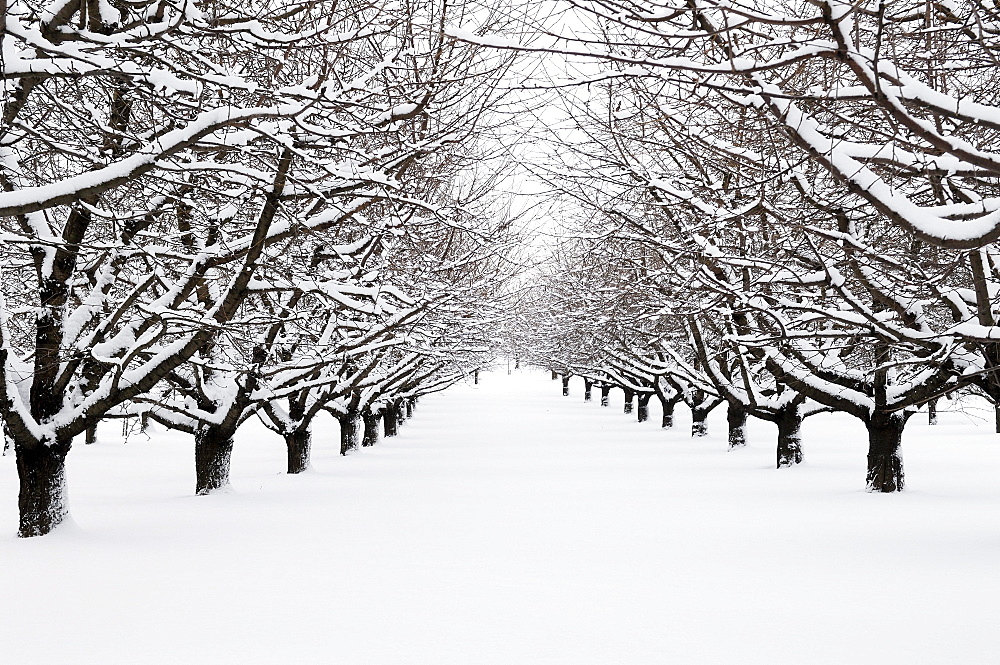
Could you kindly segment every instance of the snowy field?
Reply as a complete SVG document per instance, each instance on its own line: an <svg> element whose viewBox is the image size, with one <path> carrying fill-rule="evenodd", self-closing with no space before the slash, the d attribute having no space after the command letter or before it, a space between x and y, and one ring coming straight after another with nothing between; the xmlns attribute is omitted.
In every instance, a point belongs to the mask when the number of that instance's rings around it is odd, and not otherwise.
<svg viewBox="0 0 1000 665"><path fill-rule="evenodd" d="M312 473L286 477L282 442L255 425L240 432L233 461L231 493L193 497L193 443L185 436L164 432L123 443L116 424L102 430L100 444L75 449L68 460L73 523L45 538L15 539L17 487L13 457L0 459L0 662L4 665L83 664L533 664L931 664L1000 663L1000 437L963 413L941 413L941 425L929 428L923 415L914 416L903 441L908 490L898 495L865 494L865 430L849 418L822 414L805 422L803 467L774 470L773 425L751 421L748 449L726 452L723 408L714 412L708 439L690 440L684 407L675 431L660 431L658 406L650 403L650 423L639 424L621 413L621 392L614 392L610 409L582 402L582 382L574 381L569 399L545 375L486 373L480 386L461 386L425 399L399 436L344 458L339 456L335 420L316 432Z"/></svg>

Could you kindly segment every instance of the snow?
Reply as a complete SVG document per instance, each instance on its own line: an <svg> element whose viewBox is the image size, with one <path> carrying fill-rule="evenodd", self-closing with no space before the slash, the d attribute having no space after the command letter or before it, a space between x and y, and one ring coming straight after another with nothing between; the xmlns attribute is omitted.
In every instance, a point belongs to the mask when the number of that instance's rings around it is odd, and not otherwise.
<svg viewBox="0 0 1000 665"><path fill-rule="evenodd" d="M912 418L903 439L908 491L893 496L864 493L865 444L863 427L850 416L824 414L808 419L803 426L804 466L774 470L774 425L750 421L747 449L726 453L724 409L712 413L708 438L691 440L686 408L677 408L677 428L662 432L654 399L647 424L621 413L621 392L612 393L612 408L582 402L582 379L573 378L569 398L543 373L482 373L480 386L462 385L424 399L399 436L346 457L339 456L335 420L326 421L314 433L314 471L286 477L282 442L254 421L240 431L233 457L232 491L207 497L193 497L193 443L186 435L163 432L122 442L118 423L102 425L99 445L75 447L68 460L72 523L43 538L16 540L16 477L12 456L0 458L0 648L3 663L160 663L573 664L991 663L1000 645L997 574L1000 437L967 413L941 412L939 426L928 427L923 413Z"/></svg>

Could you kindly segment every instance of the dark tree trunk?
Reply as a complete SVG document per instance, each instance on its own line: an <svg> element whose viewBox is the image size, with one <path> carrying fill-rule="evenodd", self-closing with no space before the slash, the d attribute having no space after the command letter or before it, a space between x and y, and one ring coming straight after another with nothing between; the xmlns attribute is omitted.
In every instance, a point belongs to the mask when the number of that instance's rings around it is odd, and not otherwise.
<svg viewBox="0 0 1000 665"><path fill-rule="evenodd" d="M607 384L602 384L600 388L601 392L601 403L600 401L602 407L608 407L610 403L610 392L613 387Z"/></svg>
<svg viewBox="0 0 1000 665"><path fill-rule="evenodd" d="M673 427L674 423L674 411L676 404L680 401L679 397L674 399L666 399L662 396L658 396L662 407L662 418L661 427L664 429L669 429Z"/></svg>
<svg viewBox="0 0 1000 665"><path fill-rule="evenodd" d="M97 435L97 423L87 426L85 433L85 445L91 445L97 443L98 440Z"/></svg>
<svg viewBox="0 0 1000 665"><path fill-rule="evenodd" d="M365 411L362 414L364 426L364 432L362 442L362 447L370 447L375 445L379 439L379 420L381 416L379 412Z"/></svg>
<svg viewBox="0 0 1000 665"><path fill-rule="evenodd" d="M748 415L746 410L742 405L729 402L727 411L729 450L746 446L746 424Z"/></svg>
<svg viewBox="0 0 1000 665"><path fill-rule="evenodd" d="M625 398L624 407L624 413L629 414L633 412L634 404L635 391L633 389L625 387L627 388L623 388Z"/></svg>
<svg viewBox="0 0 1000 665"><path fill-rule="evenodd" d="M559 377L559 373L555 370L551 370L551 380L556 381Z"/></svg>
<svg viewBox="0 0 1000 665"><path fill-rule="evenodd" d="M801 426L802 418L797 405L786 408L779 412L775 421L778 428L777 455L777 468L791 467L802 462L803 458L801 443Z"/></svg>
<svg viewBox="0 0 1000 665"><path fill-rule="evenodd" d="M692 428L691 433L692 437L702 437L708 435L707 420L709 410L704 408L692 408Z"/></svg>
<svg viewBox="0 0 1000 665"><path fill-rule="evenodd" d="M66 496L65 458L70 448L70 441L50 445L40 444L25 446L15 443L16 466L18 471L20 486L18 502L20 518L18 537L29 537L45 535L64 521L68 514L68 505Z"/></svg>
<svg viewBox="0 0 1000 665"><path fill-rule="evenodd" d="M584 383L585 388L584 399L586 403L592 401L592 392L594 381L591 379L584 378Z"/></svg>
<svg viewBox="0 0 1000 665"><path fill-rule="evenodd" d="M648 404L653 393L639 393L637 400L637 418L638 422L644 422L648 420Z"/></svg>
<svg viewBox="0 0 1000 665"><path fill-rule="evenodd" d="M359 440L360 418L356 412L350 412L338 417L341 433L341 454L345 455L350 451L358 449Z"/></svg>
<svg viewBox="0 0 1000 665"><path fill-rule="evenodd" d="M214 426L201 426L195 434L196 495L206 495L227 486L229 482L231 454L233 447L233 437L234 433L231 429Z"/></svg>
<svg viewBox="0 0 1000 665"><path fill-rule="evenodd" d="M1000 434L1000 403L995 406L995 429L996 433Z"/></svg>
<svg viewBox="0 0 1000 665"><path fill-rule="evenodd" d="M514 368L515 370L519 370L520 368L520 359L521 358L517 357L515 359L515 364Z"/></svg>
<svg viewBox="0 0 1000 665"><path fill-rule="evenodd" d="M473 372L474 384L474 385L478 385L479 383L479 371L478 369Z"/></svg>
<svg viewBox="0 0 1000 665"><path fill-rule="evenodd" d="M408 416L407 413L406 403L404 399L398 399L395 405L397 428L404 423Z"/></svg>
<svg viewBox="0 0 1000 665"><path fill-rule="evenodd" d="M407 398L405 402L406 415L407 419L412 418L414 412L416 407L416 398Z"/></svg>
<svg viewBox="0 0 1000 665"><path fill-rule="evenodd" d="M305 427L293 431L284 435L287 451L287 474L294 474L302 473L308 469L310 463L311 447L311 432L309 428Z"/></svg>
<svg viewBox="0 0 1000 665"><path fill-rule="evenodd" d="M569 386L571 375L567 374L562 376L562 396L569 396Z"/></svg>
<svg viewBox="0 0 1000 665"><path fill-rule="evenodd" d="M937 406L938 398L930 400L927 404L928 420L928 425L938 425ZM1000 425L998 425L998 432L1000 432Z"/></svg>
<svg viewBox="0 0 1000 665"><path fill-rule="evenodd" d="M144 433L148 432L150 428L151 418L147 412L140 413L140 432Z"/></svg>
<svg viewBox="0 0 1000 665"><path fill-rule="evenodd" d="M905 415L898 413L889 413L876 411L867 423L869 438L869 446L866 489L870 492L891 492L902 491L904 487L904 475L900 449L902 433L906 420Z"/></svg>
<svg viewBox="0 0 1000 665"><path fill-rule="evenodd" d="M396 436L398 432L397 409L391 404L386 406L383 412L383 431L385 437L389 437Z"/></svg>

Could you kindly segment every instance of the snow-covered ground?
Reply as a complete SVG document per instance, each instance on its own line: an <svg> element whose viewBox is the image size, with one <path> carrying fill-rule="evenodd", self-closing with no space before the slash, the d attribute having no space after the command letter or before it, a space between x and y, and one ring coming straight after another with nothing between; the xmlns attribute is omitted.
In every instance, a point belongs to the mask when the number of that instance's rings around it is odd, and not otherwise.
<svg viewBox="0 0 1000 665"><path fill-rule="evenodd" d="M231 493L193 497L193 443L186 437L165 432L123 443L113 424L102 430L100 444L74 449L69 458L72 524L45 538L16 540L16 476L12 457L0 459L0 662L5 665L84 664L505 664L736 664L997 663L1000 644L1000 437L962 413L943 413L937 428L916 415L903 441L908 490L895 496L864 493L864 430L849 418L825 414L806 421L804 466L789 470L773 470L774 427L752 422L748 449L726 452L723 412L716 410L708 439L691 440L682 406L677 430L661 432L656 405L644 425L621 413L620 392L609 409L582 402L582 384L574 381L569 399L542 373L484 374L481 386L461 386L425 399L399 436L342 459L334 420L317 431L312 473L286 477L282 442L255 426L241 432L234 456Z"/></svg>

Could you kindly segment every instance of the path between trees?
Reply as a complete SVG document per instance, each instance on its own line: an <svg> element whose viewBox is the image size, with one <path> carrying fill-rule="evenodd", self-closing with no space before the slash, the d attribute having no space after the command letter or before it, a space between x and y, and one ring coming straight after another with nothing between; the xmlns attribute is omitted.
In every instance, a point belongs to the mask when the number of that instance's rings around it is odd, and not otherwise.
<svg viewBox="0 0 1000 665"><path fill-rule="evenodd" d="M800 469L773 470L773 425L753 423L748 449L727 453L720 413L706 439L691 440L681 412L675 431L660 431L658 413L641 425L622 413L618 394L609 408L583 403L581 381L565 399L544 373L484 374L480 386L460 386L424 400L398 437L344 458L337 454L336 422L317 432L313 472L297 477L282 475L282 442L256 428L241 433L234 455L231 493L206 497L190 495L190 438L164 433L122 446L111 428L70 462L74 524L44 539L14 539L16 478L11 457L0 460L0 563L0 641L5 663L62 663L487 663L987 663L1000 645L995 629L1000 578L996 573L999 443L954 413L936 429L914 426L904 444L912 489L890 497L864 493L864 432L847 417L819 416L805 427L806 464Z"/></svg>

